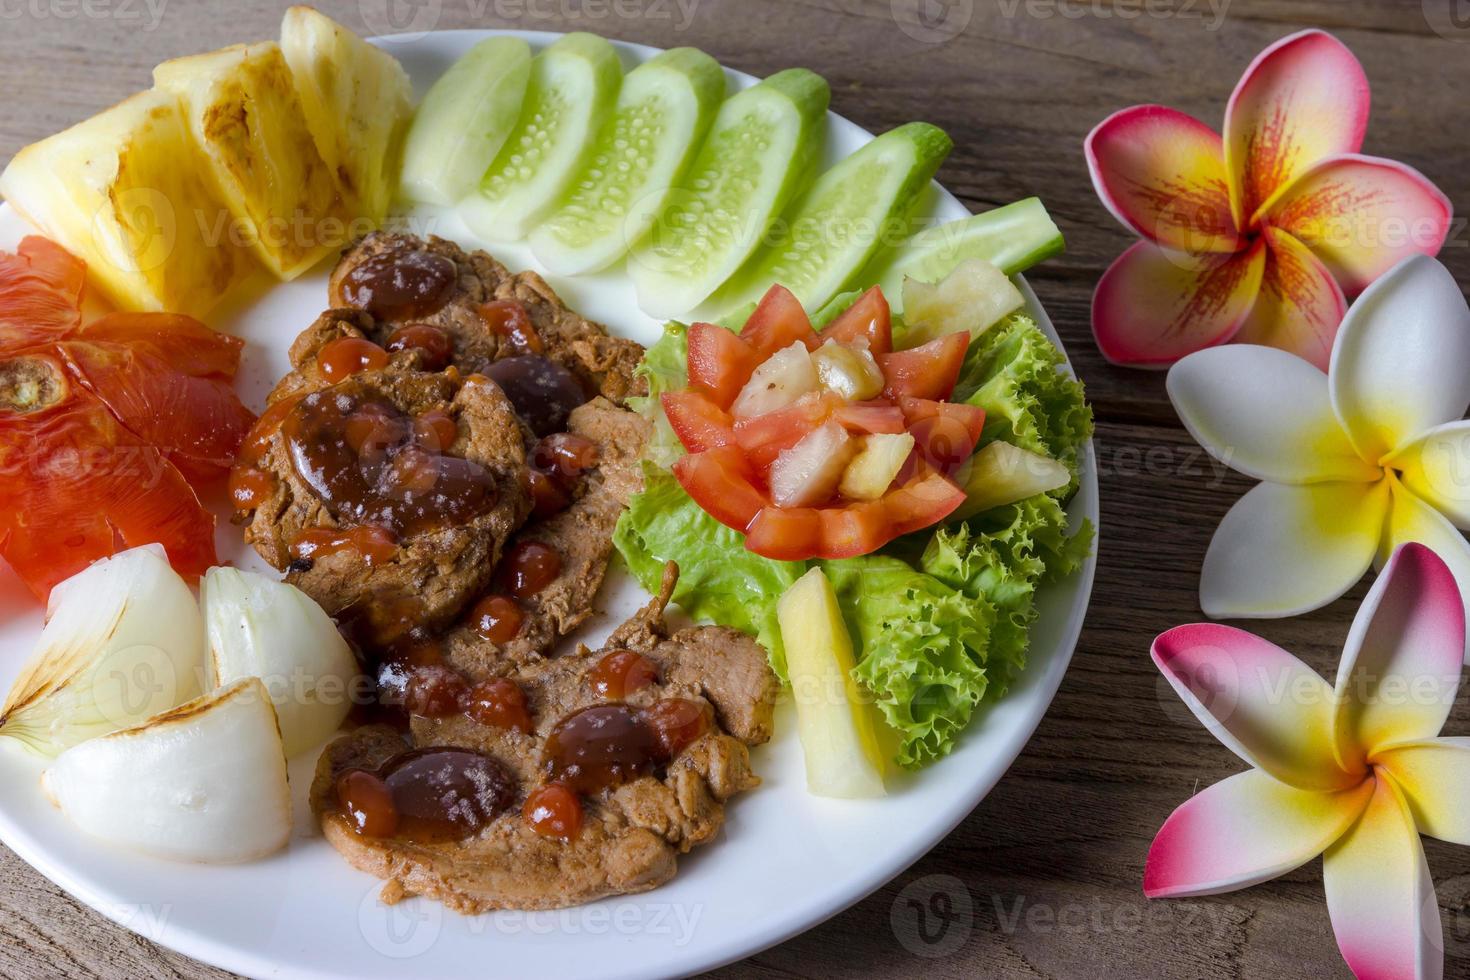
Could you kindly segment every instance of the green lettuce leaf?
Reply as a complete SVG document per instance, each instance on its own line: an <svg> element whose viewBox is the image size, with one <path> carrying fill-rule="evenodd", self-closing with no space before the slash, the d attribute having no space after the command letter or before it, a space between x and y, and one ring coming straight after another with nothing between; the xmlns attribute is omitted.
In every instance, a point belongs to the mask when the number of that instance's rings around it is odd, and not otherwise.
<svg viewBox="0 0 1470 980"><path fill-rule="evenodd" d="M1083 387L1074 377L1059 370L1065 363L1063 355L1028 316L1017 314L976 338L969 349L953 399L982 407L988 412L981 445L1001 438L1022 448L1063 461L1076 475L1079 449L1092 435L1092 412L1085 402Z"/></svg>
<svg viewBox="0 0 1470 980"><path fill-rule="evenodd" d="M667 469L685 452L659 404L659 396L665 392L676 391L687 386L687 327L683 323L672 321L666 324L659 340L647 350L635 374L648 380L649 396L627 399L628 407L652 421L654 429L646 450L646 458Z"/></svg>
<svg viewBox="0 0 1470 980"><path fill-rule="evenodd" d="M858 657L853 676L872 693L887 723L899 735L898 764L917 768L947 753L987 691L986 657L996 611L986 602L968 596L897 558L879 555L821 563L838 596Z"/></svg>
<svg viewBox="0 0 1470 980"><path fill-rule="evenodd" d="M780 562L760 557L744 549L744 536L714 520L693 501L670 473L657 466L644 463L645 490L633 498L614 531L614 543L640 585L650 593L658 593L665 563L671 559L680 565L680 576L673 598L692 618L709 620L752 634L768 651L773 668L784 683L786 679L785 657L776 616L778 598L806 571L805 563Z"/></svg>

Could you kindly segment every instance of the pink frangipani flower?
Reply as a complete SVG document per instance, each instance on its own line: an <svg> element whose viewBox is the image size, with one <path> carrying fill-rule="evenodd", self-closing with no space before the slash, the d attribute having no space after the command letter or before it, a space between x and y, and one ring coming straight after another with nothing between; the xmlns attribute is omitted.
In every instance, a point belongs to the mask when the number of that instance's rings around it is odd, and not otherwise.
<svg viewBox="0 0 1470 980"><path fill-rule="evenodd" d="M1092 327L1101 352L1113 363L1143 367L1164 367L1192 352L1234 340L1283 348L1325 370L1347 301L1411 253L1437 254L1448 232L1453 211L1446 196L1418 171L1395 161L1359 155L1369 115L1369 85L1361 65L1340 40L1312 29L1283 39L1258 56L1241 79L1226 109L1224 138L1193 117L1159 105L1136 106L1114 114L1089 134L1084 147L1095 190L1115 217L1143 239L1117 258L1093 294Z"/></svg>
<svg viewBox="0 0 1470 980"><path fill-rule="evenodd" d="M1247 632L1216 624L1185 625L1157 637L1152 658L1182 699L1217 738L1253 768L1201 791L1174 811L1157 834L1147 858L1143 890L1152 899L1231 892L1271 879L1321 856L1328 909L1341 953L1360 980L1407 978L1435 980L1443 975L1443 939L1420 833L1463 846L1470 842L1470 739L1438 737L1457 695L1465 643L1466 615L1454 576L1434 552L1417 543L1399 548L1365 600L1350 630L1334 687L1290 653Z"/></svg>

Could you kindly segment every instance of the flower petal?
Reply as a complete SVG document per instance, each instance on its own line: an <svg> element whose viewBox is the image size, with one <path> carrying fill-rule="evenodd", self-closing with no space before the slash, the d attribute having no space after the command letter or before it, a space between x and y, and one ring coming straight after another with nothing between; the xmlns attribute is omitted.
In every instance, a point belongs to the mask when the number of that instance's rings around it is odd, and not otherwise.
<svg viewBox="0 0 1470 980"><path fill-rule="evenodd" d="M1131 366L1165 366L1192 352L1231 340L1248 315L1258 292L1265 262L1265 243L1258 243L1252 250L1232 255L1192 255L1166 250L1146 241L1135 244L1117 259L1098 283L1092 305L1092 327L1099 347L1108 361Z"/></svg>
<svg viewBox="0 0 1470 980"><path fill-rule="evenodd" d="M1411 542L1396 550L1359 609L1346 643L1336 680L1336 741L1344 766L1358 766L1375 750L1392 743L1437 737L1446 720L1457 693L1465 649L1465 609L1454 576L1446 563L1428 548Z"/></svg>
<svg viewBox="0 0 1470 980"><path fill-rule="evenodd" d="M1159 636L1153 644L1152 657L1171 685L1211 733L1248 763L1284 783L1303 790L1336 791L1362 782L1367 769L1360 763L1351 773L1340 766L1333 742L1334 701L1332 688L1317 672L1285 650L1250 633L1218 624L1203 623L1178 627Z"/></svg>
<svg viewBox="0 0 1470 980"><path fill-rule="evenodd" d="M1360 292L1403 259L1415 254L1436 255L1443 245L1453 216L1453 206L1443 192L1416 169L1392 160L1349 154L1323 160L1284 188L1263 219L1273 226L1286 230L1310 247L1349 293Z"/></svg>
<svg viewBox="0 0 1470 980"><path fill-rule="evenodd" d="M1466 611L1470 616L1470 542L1441 514L1415 495L1396 479L1390 479L1392 492L1390 513L1377 561L1380 566L1386 564L1391 554L1401 545L1412 542L1427 546L1446 564L1455 577Z"/></svg>
<svg viewBox="0 0 1470 980"><path fill-rule="evenodd" d="M1372 780L1338 793L1323 793L1296 789L1254 769L1231 777L1193 796L1171 814L1150 846L1144 877L1144 893L1151 898L1209 895L1236 890L1274 878L1311 860L1342 836L1360 815L1372 794Z"/></svg>
<svg viewBox="0 0 1470 980"><path fill-rule="evenodd" d="M1408 446L1385 459L1384 464L1393 468L1406 488L1446 517L1457 527L1463 530L1470 529L1470 422L1460 421L1436 427Z"/></svg>
<svg viewBox="0 0 1470 980"><path fill-rule="evenodd" d="M1462 418L1470 402L1470 308L1450 272L1434 258L1413 255L1376 281L1351 306L1340 327L1329 371L1329 384L1335 411L1362 457L1375 461L1404 446L1430 428Z"/></svg>
<svg viewBox="0 0 1470 980"><path fill-rule="evenodd" d="M1299 175L1327 157L1360 150L1368 119L1370 97L1368 81L1360 64L1344 44L1325 32L1311 29L1282 39L1261 53L1247 69L1231 97L1225 116L1225 158L1237 225L1242 228L1273 197Z"/></svg>
<svg viewBox="0 0 1470 980"><path fill-rule="evenodd" d="M1382 470L1360 459L1332 411L1326 376L1296 355L1267 347L1234 344L1200 351L1181 360L1168 372L1167 393L1189 433L1215 458L1246 475L1276 483L1299 484L1332 481L1370 482L1382 478Z"/></svg>
<svg viewBox="0 0 1470 980"><path fill-rule="evenodd" d="M1334 339L1348 305L1342 290L1325 265L1303 244L1288 233L1268 226L1263 234L1269 247L1260 295L1249 317L1235 338L1237 342L1270 346L1291 352L1308 361L1324 373L1328 370Z"/></svg>
<svg viewBox="0 0 1470 980"><path fill-rule="evenodd" d="M1390 776L1379 776L1370 802L1356 824L1324 854L1323 875L1328 907L1338 944L1346 963L1360 980L1380 980L1442 977L1443 941L1429 870L1407 803ZM1434 909L1433 921L1425 920L1424 911Z"/></svg>
<svg viewBox="0 0 1470 980"><path fill-rule="evenodd" d="M1130 230L1158 244L1183 252L1234 252L1244 244L1233 221L1220 136L1203 123L1179 111L1156 105L1142 105L1119 111L1098 125L1085 140L1085 153L1095 189L1111 213Z"/></svg>
<svg viewBox="0 0 1470 980"><path fill-rule="evenodd" d="M1454 844L1470 845L1470 807L1465 804L1470 791L1470 737L1429 739L1395 746L1375 753L1374 762L1388 771L1405 796L1419 832Z"/></svg>
<svg viewBox="0 0 1470 980"><path fill-rule="evenodd" d="M1373 561L1388 511L1389 492L1386 480L1373 484L1343 482L1296 486L1262 483L1242 497L1220 523L1204 561L1200 590L1201 608L1212 618L1269 618L1294 616L1325 605L1339 597L1361 578Z"/></svg>

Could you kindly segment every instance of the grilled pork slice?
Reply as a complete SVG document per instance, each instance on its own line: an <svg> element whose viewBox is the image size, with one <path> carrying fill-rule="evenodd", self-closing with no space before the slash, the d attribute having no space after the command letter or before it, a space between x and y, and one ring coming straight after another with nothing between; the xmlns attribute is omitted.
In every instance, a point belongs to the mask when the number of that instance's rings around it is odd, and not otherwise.
<svg viewBox="0 0 1470 980"><path fill-rule="evenodd" d="M600 652L579 648L577 652L521 665L508 658L465 667L469 682L510 679L524 692L530 719L529 732L490 724L465 715L414 719L410 740L381 725L360 729L332 743L319 761L311 802L327 838L352 866L385 879L384 900L424 894L468 915L498 909L545 909L572 906L608 896L650 890L674 876L677 856L713 839L724 822L724 808L731 796L759 785L750 765L748 748L769 740L777 685L762 649L746 635L720 627L700 627L669 633L662 615L674 582L671 574L660 597L616 632ZM564 769L553 772L572 720L587 708L616 713L655 711L654 704L696 707L707 720L701 734L681 744L671 758L581 795L581 830L565 840L539 833L523 812L526 799ZM460 840L433 839L402 832L379 838L358 832L337 790L352 770L385 771L413 745L423 752L446 748L472 751L485 769L501 774L483 792L447 802L459 810L489 817ZM646 687L606 693L604 658L615 653L640 656L654 670Z"/></svg>

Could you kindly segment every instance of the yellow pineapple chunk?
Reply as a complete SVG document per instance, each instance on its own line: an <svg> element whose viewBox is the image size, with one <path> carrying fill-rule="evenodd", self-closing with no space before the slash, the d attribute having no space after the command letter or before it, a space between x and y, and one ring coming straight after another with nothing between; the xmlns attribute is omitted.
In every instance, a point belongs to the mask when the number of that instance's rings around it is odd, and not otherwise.
<svg viewBox="0 0 1470 980"><path fill-rule="evenodd" d="M281 45L292 72L312 134L322 157L335 173L352 213L378 223L384 218L395 189L403 136L412 112L412 91L409 79L397 60L309 6L293 6L286 11L281 28Z"/></svg>
<svg viewBox="0 0 1470 980"><path fill-rule="evenodd" d="M343 246L348 233L335 178L316 148L284 56L276 42L263 42L167 61L154 69L155 85L179 96L194 139L210 168L219 193L238 222L237 237L247 242L264 264L282 280L294 279L329 252Z"/></svg>
<svg viewBox="0 0 1470 980"><path fill-rule="evenodd" d="M178 312L202 317L223 297L259 271L248 250L231 238L229 210L220 200L190 137L176 96L151 89L65 131L20 150L0 177L0 192L31 224L87 262L95 282L121 309Z"/></svg>

